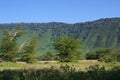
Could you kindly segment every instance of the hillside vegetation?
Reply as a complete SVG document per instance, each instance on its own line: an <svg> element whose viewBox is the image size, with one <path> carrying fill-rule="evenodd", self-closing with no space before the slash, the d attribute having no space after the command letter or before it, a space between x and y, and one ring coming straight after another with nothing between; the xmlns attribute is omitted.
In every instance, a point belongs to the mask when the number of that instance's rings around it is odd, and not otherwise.
<svg viewBox="0 0 120 80"><path fill-rule="evenodd" d="M57 22L45 23L18 23L4 24L0 24L0 37L2 34L3 30L10 29L12 29L16 27L22 27L26 29L27 33L18 40L18 41L20 45L23 41L31 36L39 36L39 45L40 45L38 50L42 53L46 52L50 50L54 50L52 44L58 37L66 35L71 36L73 36L78 39L81 39L83 43L82 51L87 52L98 49L99 48L115 48L119 49L120 47L120 18L105 18L107 19L102 19L94 21L81 23L70 24ZM1 36L0 39L1 41Z"/></svg>

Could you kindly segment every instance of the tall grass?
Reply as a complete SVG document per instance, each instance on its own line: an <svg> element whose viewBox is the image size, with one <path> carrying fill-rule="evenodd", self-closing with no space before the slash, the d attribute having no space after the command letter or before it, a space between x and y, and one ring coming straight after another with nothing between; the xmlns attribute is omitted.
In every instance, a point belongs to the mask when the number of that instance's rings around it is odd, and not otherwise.
<svg viewBox="0 0 120 80"><path fill-rule="evenodd" d="M90 66L89 69L88 67L86 71L80 71L82 70L76 71L75 68L71 67L67 65L63 65L65 66L62 66L58 69L54 67L43 69L34 69L34 68L19 70L6 70L0 71L0 80L120 80L120 66L114 66L112 69L108 70L107 70L103 67L98 66L100 65Z"/></svg>

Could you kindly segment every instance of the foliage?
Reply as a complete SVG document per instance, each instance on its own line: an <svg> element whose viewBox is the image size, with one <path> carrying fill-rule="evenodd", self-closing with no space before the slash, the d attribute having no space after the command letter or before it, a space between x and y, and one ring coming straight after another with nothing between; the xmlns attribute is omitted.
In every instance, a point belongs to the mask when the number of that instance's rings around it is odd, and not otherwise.
<svg viewBox="0 0 120 80"><path fill-rule="evenodd" d="M2 57L3 60L8 61L16 61L16 57L19 55L17 50L18 50L16 41L18 37L22 35L23 33L23 32L22 28L20 28L14 31L6 30L5 29L3 36L0 47L0 51L3 56Z"/></svg>
<svg viewBox="0 0 120 80"><path fill-rule="evenodd" d="M22 55L20 56L22 56L22 60L30 63L35 61L35 55L38 45L37 46L38 38L37 37L33 37L31 38L26 41L25 42L23 47L23 44L21 49L22 53L21 51Z"/></svg>
<svg viewBox="0 0 120 80"><path fill-rule="evenodd" d="M120 51L116 49L100 49L94 52L89 53L86 55L86 59L98 59L99 61L110 62L119 61L120 57L119 59L120 53Z"/></svg>
<svg viewBox="0 0 120 80"><path fill-rule="evenodd" d="M22 41L26 40L26 38L33 36L39 36L41 40L39 43L41 46L39 48L41 53L42 52L48 52L46 51L51 50L51 47L53 47L51 43L52 42L61 36L67 35L69 36L73 36L78 39L81 39L84 44L83 48L82 48L84 52L88 52L92 50L95 50L101 48L120 48L120 18L107 18L105 19L101 19L89 22L81 23L70 24L64 23L55 22L47 23L18 23L4 24L0 24L0 36L1 36L3 31L7 29L11 30L17 26L23 26L23 28L25 28L28 34L26 34L18 40L18 42L20 45Z"/></svg>
<svg viewBox="0 0 120 80"><path fill-rule="evenodd" d="M0 71L0 80L79 80L77 79L82 80L119 80L120 76L120 66L114 67L110 70L106 70L104 67L100 67L97 65L89 67L90 68L86 71L76 71L74 68L67 65L63 66L62 66L58 69L57 69L53 67L50 68L52 69L41 69L35 70L35 69L19 70L6 70Z"/></svg>
<svg viewBox="0 0 120 80"><path fill-rule="evenodd" d="M95 60L98 59L99 59L99 55L94 51L95 52L90 52L86 53L86 59L90 59L94 60L95 58Z"/></svg>
<svg viewBox="0 0 120 80"><path fill-rule="evenodd" d="M81 54L77 54L77 55L75 54L79 52L75 52L81 48L81 41L72 37L66 36L63 37L61 37L57 39L54 43L54 45L55 49L59 52L58 56L59 55L62 61L68 61L73 60L71 59L75 56L77 56Z"/></svg>
<svg viewBox="0 0 120 80"><path fill-rule="evenodd" d="M98 53L100 57L99 58L100 61L110 62L117 61L117 54L120 53L120 51L119 51L115 49L102 49L104 50L100 50L96 52Z"/></svg>
<svg viewBox="0 0 120 80"><path fill-rule="evenodd" d="M0 24L0 36L2 36L3 34L4 33L4 35L9 35L9 36L6 36L6 37L9 37L9 38L6 38L4 37L2 38L0 37L0 41L5 41L11 37L13 37L13 34L15 34L17 30L20 34L17 33L16 37L10 39L13 40L13 43L9 43L9 42L4 42L5 44L12 45L12 46L6 46L6 47L8 47L13 49L14 48L14 50L9 53L8 51L7 53L4 52L6 54L6 57L3 58L6 59L9 56L7 54L16 54L12 56L16 56L18 54L16 53L16 49L18 49L18 46L23 43L22 42L24 42L25 40L28 39L29 37L32 37L32 36L39 36L40 39L40 41L38 41L38 45L40 45L40 47L38 47L39 49L37 49L39 53L40 52L40 53L47 53L48 50L54 50L53 45L51 43L61 36L67 35L67 36L74 36L75 38L77 38L77 39L81 39L84 44L83 46L81 49L82 51L84 51L84 52L94 51L100 48L115 48L115 49L120 49L120 33L119 32L120 32L120 18L106 18L106 19L99 19L99 20L91 21L91 22L85 22L85 23L75 23L75 24L67 24L67 23L51 22L51 23L11 23L11 24ZM23 26L23 28L25 28L26 29L26 31L28 34L25 34L22 37L21 34L23 34L23 32L22 32L23 30L22 28L20 29L20 27L16 27L16 26ZM119 57L119 53L117 54L117 60L120 61L120 59L119 59L120 57ZM94 58L99 58L94 54L94 52L93 53ZM1 48L2 50L0 50L0 51L5 51L5 50L3 50L3 48ZM4 30L7 30L5 34ZM12 36L9 35L9 33L12 34ZM38 54L38 57L42 54ZM104 56L106 57L109 58L109 56ZM3 46L3 44L1 44L0 46ZM5 38L5 40L2 39ZM0 53L3 54L3 52ZM16 30L14 28L16 28ZM16 46L16 44L18 45ZM4 46L5 47L5 45Z"/></svg>
<svg viewBox="0 0 120 80"><path fill-rule="evenodd" d="M58 57L57 56L53 51L47 51L46 53L42 55L40 60L47 61L54 60Z"/></svg>

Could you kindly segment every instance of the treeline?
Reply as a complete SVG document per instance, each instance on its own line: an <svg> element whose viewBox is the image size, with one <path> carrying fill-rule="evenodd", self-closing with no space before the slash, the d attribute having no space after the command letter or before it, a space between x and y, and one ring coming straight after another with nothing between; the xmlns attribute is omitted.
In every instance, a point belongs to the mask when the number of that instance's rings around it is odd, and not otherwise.
<svg viewBox="0 0 120 80"><path fill-rule="evenodd" d="M2 36L2 39L0 43L0 58L5 61L9 61L13 62L20 61L24 61L30 63L32 63L38 60L57 60L65 62L68 62L76 60L85 59L93 59L106 62L120 62L120 50L107 48L103 49L98 49L97 51L93 51L86 54L85 53L81 51L81 49L84 43L79 39L76 38L72 36L62 36L56 39L53 43L51 41L54 51L47 51L47 53L41 55L40 51L38 54L42 56L40 56L36 55L36 54L38 50L40 45L38 44L39 38L35 36L33 37L29 37L29 38L25 40L19 45L17 41L21 38L18 38L22 36L27 32L24 29L24 28L19 27L11 30L5 30Z"/></svg>
<svg viewBox="0 0 120 80"><path fill-rule="evenodd" d="M115 55L114 54L116 55L114 59L113 57L112 59L119 61L119 51L118 51L120 47L120 18L108 18L106 19L102 19L90 22L80 23L73 24L59 23L55 22L49 23L18 23L4 24L0 24L0 39L1 43L0 46L2 46L1 50L1 54L6 53L7 51L10 55L11 52L16 54L16 51L20 49L17 48L19 47L25 44L26 46L27 47L22 47L21 52L23 53L20 53L19 58L21 56L23 61L26 60L30 61L30 57L34 57L29 55L29 59L24 57L28 56L27 53L36 53L37 59L40 60L60 60L59 58L63 55L59 55L59 57L56 57L57 54L61 53L67 53L66 57L64 60L66 59L67 60L69 61L70 57L72 59L96 59L108 62L112 60L105 60L106 58L111 59L111 57ZM68 41L71 40L75 46L76 44L74 40L80 40L80 41L82 44L83 45L79 48L70 50L66 48L66 50L63 48L64 51L60 51L58 47L55 47L57 46L52 44L56 41L60 41L56 39L62 38L64 36L69 36L73 37L73 39L68 37L68 39L64 38L63 41L63 43L67 45L71 42ZM21 27L25 30L24 34L19 34L15 36L15 29L20 29ZM75 53L79 54L79 56L75 57L73 57L73 55L69 55L69 56L67 55L72 53L74 53L74 56L76 55ZM37 48L38 49L34 48L35 45L31 45L31 43L33 43L37 42ZM106 48L107 50L98 51L102 48ZM12 41L12 43L6 42L8 39ZM102 53L106 53L106 55L100 55L100 54L104 54ZM5 37L2 37L3 35L7 37L5 40ZM37 39L35 38L33 38L33 36L37 37ZM11 58L14 56L12 55L9 57ZM65 47L65 45L62 45L62 47ZM69 45L70 48L73 45ZM108 56L107 54L111 55L112 56ZM3 46L6 44L8 46ZM116 49L114 50L110 51L112 50L110 49ZM26 54L26 55L23 56L23 54ZM87 55L84 53L88 53ZM102 57L106 57L105 59ZM5 51L4 49L6 49L6 52ZM5 60L5 55L4 58Z"/></svg>
<svg viewBox="0 0 120 80"><path fill-rule="evenodd" d="M16 28L12 30L5 30L2 36L2 39L0 43L0 56L1 54L0 58L5 61L9 61L13 62L20 61L24 61L30 63L36 62L35 61L35 60L39 60L35 57L39 44L36 42L38 42L38 38L34 36L35 37L31 37L22 42L22 44L18 45L17 41L19 38L20 37L25 34L25 30L24 29L19 27L20 28ZM74 57L74 61L75 59L79 59L79 55L81 54L78 54L81 46L81 41L78 39L74 39L76 38L68 36L64 36L59 38L53 43L54 49L59 53L55 55L52 54L54 53L50 53L50 52L45 55L43 55L41 56L45 58L40 60L51 60L53 57L53 60L67 61L71 61ZM40 57L39 55L38 57Z"/></svg>

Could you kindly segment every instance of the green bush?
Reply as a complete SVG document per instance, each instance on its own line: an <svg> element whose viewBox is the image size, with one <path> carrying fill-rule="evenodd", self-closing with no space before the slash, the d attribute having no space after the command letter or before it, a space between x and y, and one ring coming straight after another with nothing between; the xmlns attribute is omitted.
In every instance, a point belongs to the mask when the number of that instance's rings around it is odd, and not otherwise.
<svg viewBox="0 0 120 80"><path fill-rule="evenodd" d="M48 51L42 55L40 59L41 60L46 61L53 60L57 59L57 55L52 51Z"/></svg>
<svg viewBox="0 0 120 80"><path fill-rule="evenodd" d="M119 61L120 63L120 51L116 49L110 49L104 48L106 49L100 49L94 52L87 53L86 55L86 59L96 59L103 62L112 62Z"/></svg>
<svg viewBox="0 0 120 80"><path fill-rule="evenodd" d="M95 52L90 52L86 54L86 59L99 59L99 55Z"/></svg>

